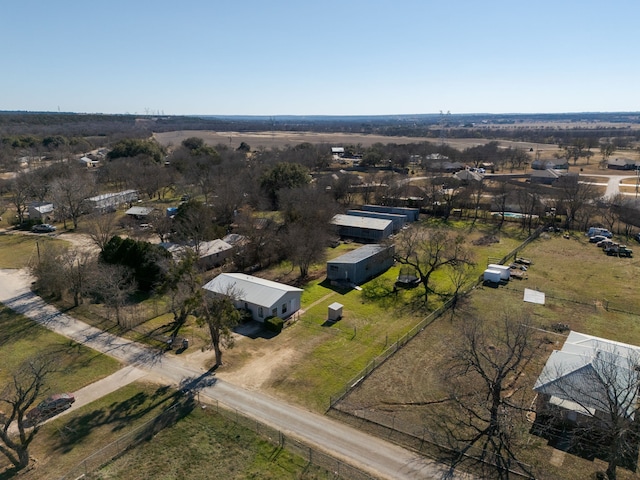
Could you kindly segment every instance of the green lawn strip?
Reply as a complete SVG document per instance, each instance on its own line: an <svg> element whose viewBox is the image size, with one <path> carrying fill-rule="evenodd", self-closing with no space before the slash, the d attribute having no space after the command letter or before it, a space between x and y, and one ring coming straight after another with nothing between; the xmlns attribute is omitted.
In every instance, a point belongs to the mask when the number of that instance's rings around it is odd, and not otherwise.
<svg viewBox="0 0 640 480"><path fill-rule="evenodd" d="M67 473L86 458L152 419L170 406L178 396L175 391L167 387L137 382L125 386L73 412L62 416L44 425L32 444L31 451L36 461L36 468L23 476L27 479L57 478Z"/></svg>
<svg viewBox="0 0 640 480"><path fill-rule="evenodd" d="M44 235L35 235L15 233L10 234L6 233L0 233L0 268L7 268L7 269L28 267L29 263L37 260L38 248L44 248L50 245L69 246L68 242Z"/></svg>
<svg viewBox="0 0 640 480"><path fill-rule="evenodd" d="M107 376L119 369L121 364L117 361L50 331L43 327L3 306L0 309L0 356L3 360L0 370L0 384L5 385L10 381L12 373L25 361L48 355L54 371L47 380L47 393L74 391L99 379Z"/></svg>
<svg viewBox="0 0 640 480"><path fill-rule="evenodd" d="M210 408L202 409L196 408L186 417L173 426L160 432L151 440L142 444L106 466L90 478L100 479L129 479L134 471L137 478L203 480L212 478L237 479L327 479L333 477L323 470L312 466L308 466L306 460L280 449L251 431L227 419Z"/></svg>

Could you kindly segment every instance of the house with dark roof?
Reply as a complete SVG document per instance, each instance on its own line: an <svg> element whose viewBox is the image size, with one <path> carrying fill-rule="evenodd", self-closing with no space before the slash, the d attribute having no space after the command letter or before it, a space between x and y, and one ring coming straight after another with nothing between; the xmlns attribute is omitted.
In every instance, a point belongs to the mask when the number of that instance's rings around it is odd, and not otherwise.
<svg viewBox="0 0 640 480"><path fill-rule="evenodd" d="M550 169L561 170L567 170L569 167L569 161L565 158L558 158L560 159L548 160L538 159L531 162L531 168L534 170L546 170Z"/></svg>
<svg viewBox="0 0 640 480"><path fill-rule="evenodd" d="M639 168L640 164L634 160L626 158L617 158L613 159L608 159L607 164L607 169L624 170L634 170Z"/></svg>

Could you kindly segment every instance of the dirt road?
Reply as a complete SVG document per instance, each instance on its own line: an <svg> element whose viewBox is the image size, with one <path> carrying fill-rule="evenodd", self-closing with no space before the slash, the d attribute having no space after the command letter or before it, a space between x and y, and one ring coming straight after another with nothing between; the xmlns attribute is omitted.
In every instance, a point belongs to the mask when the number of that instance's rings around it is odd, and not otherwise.
<svg viewBox="0 0 640 480"><path fill-rule="evenodd" d="M217 378L209 372L186 365L179 357L169 357L136 343L104 332L59 312L30 291L31 278L22 270L0 270L0 301L10 308L32 319L47 328L146 372L159 381L183 388L197 388L200 396L227 406L281 431L286 435L295 438L380 478L397 480L442 478L447 469L431 460L323 416L283 402L254 391L249 391ZM472 478L461 474L450 478ZM117 387L117 376L112 387Z"/></svg>

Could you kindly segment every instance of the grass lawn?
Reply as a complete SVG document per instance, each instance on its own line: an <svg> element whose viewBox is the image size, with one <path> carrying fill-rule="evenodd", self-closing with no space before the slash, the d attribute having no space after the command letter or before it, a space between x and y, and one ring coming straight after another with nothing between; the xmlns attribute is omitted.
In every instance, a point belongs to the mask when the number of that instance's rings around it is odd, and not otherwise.
<svg viewBox="0 0 640 480"><path fill-rule="evenodd" d="M0 358L2 358L2 368L0 368L0 385L5 385L10 382L12 373L25 361L46 355L50 356L52 364L56 369L50 376L47 383L49 393L74 391L99 379L107 376L120 368L120 364L115 360L76 343L48 330L0 305ZM49 394L45 392L43 396Z"/></svg>
<svg viewBox="0 0 640 480"><path fill-rule="evenodd" d="M38 247L42 248L43 244L50 244L69 245L68 242L51 237L47 235L37 235L14 233L0 233L0 268L22 268L27 267L29 263L37 259L38 251Z"/></svg>
<svg viewBox="0 0 640 480"><path fill-rule="evenodd" d="M609 257L579 233L566 239L560 234L544 234L525 248L522 254L533 261L526 280L513 280L500 288L478 287L468 298L455 318L445 315L429 326L365 380L342 403L350 411L366 412L367 416L408 428L418 425L428 430L438 428L430 420L440 406L428 404L444 398L446 377L440 372L447 372L451 354L461 324L470 315L477 316L489 324L505 312L515 316L527 313L533 317L535 325L543 331L556 323L568 324L572 330L640 346L640 301L635 280L640 274L640 263L633 258ZM605 468L601 460L589 461L553 449L537 436L526 434L519 452L521 460L534 466L537 479L572 479L593 478L594 473ZM561 347L565 336L550 332L539 334L546 340L526 372L525 391L529 405L534 399L533 385L551 351ZM545 305L524 304L523 299L524 288L536 289L546 294ZM619 468L618 478L638 478L634 473Z"/></svg>
<svg viewBox="0 0 640 480"><path fill-rule="evenodd" d="M303 459L273 445L251 431L218 414L212 409L195 408L171 428L163 430L152 439L107 465L89 478L108 480L131 479L134 471L136 478L156 478L194 480L215 478L234 479L328 479L334 477L324 470L310 465Z"/></svg>

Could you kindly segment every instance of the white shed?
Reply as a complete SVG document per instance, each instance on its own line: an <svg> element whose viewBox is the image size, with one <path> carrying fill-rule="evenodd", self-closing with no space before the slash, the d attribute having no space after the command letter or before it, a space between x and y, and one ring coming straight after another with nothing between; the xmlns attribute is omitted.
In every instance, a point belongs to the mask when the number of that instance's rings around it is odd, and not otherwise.
<svg viewBox="0 0 640 480"><path fill-rule="evenodd" d="M489 264L487 269L493 270L497 270L501 272L501 280L509 281L510 277L510 270L509 266L505 265L495 264Z"/></svg>
<svg viewBox="0 0 640 480"><path fill-rule="evenodd" d="M328 320L331 321L339 321L342 316L343 305L339 303L335 302L328 306Z"/></svg>
<svg viewBox="0 0 640 480"><path fill-rule="evenodd" d="M502 272L499 270L490 269L486 269L483 274L483 280L486 282L496 283L497 284L501 282L502 278Z"/></svg>

